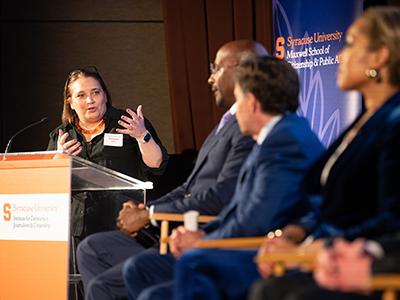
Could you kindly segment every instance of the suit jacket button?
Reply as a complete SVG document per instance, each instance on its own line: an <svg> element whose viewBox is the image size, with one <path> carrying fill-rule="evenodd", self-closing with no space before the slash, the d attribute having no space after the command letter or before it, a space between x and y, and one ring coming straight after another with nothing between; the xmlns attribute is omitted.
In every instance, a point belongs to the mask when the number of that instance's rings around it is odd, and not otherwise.
<svg viewBox="0 0 400 300"><path fill-rule="evenodd" d="M190 192L189 194L187 194L183 197L187 198L191 197L191 196Z"/></svg>

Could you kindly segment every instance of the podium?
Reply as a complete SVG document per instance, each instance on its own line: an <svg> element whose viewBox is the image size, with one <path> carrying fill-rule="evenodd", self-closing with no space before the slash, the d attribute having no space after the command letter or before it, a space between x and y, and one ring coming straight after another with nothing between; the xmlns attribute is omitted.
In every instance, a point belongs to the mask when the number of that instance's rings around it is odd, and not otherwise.
<svg viewBox="0 0 400 300"><path fill-rule="evenodd" d="M69 282L69 250L70 236L69 232L71 193L75 191L91 191L132 190L146 202L146 190L154 188L151 182L144 182L72 155L56 151L40 152L0 154L0 290L0 299L14 300L27 299L67 299Z"/></svg>

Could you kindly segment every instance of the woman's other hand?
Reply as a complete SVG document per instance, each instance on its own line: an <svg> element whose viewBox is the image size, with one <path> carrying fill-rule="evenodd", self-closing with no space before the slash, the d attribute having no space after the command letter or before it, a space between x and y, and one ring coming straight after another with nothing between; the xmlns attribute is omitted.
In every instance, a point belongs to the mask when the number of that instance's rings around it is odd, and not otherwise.
<svg viewBox="0 0 400 300"><path fill-rule="evenodd" d="M72 155L77 155L82 151L82 147L81 143L74 139L70 141L66 142L66 140L69 135L68 133L64 133L61 128L60 130L59 128L59 133L57 146L57 150L60 151L66 152Z"/></svg>
<svg viewBox="0 0 400 300"><path fill-rule="evenodd" d="M118 123L126 129L117 129L117 132L130 135L130 136L134 138L139 139L143 138L144 136L147 132L147 130L144 123L144 117L142 111L142 105L139 105L137 109L137 113L128 108L126 111L132 117L130 118L126 116L125 115L121 116L122 121L121 119Z"/></svg>

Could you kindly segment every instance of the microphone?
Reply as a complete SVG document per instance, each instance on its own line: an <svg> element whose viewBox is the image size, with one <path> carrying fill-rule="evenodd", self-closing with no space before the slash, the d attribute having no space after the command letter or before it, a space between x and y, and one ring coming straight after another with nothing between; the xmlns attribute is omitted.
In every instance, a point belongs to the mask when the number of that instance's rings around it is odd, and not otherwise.
<svg viewBox="0 0 400 300"><path fill-rule="evenodd" d="M49 118L47 117L43 117L40 121L36 122L25 127L20 130L12 136L8 142L7 147L6 145L5 153L3 154L7 154L9 151L10 150L13 138L22 132L31 127L41 123L45 123L49 122Z"/></svg>

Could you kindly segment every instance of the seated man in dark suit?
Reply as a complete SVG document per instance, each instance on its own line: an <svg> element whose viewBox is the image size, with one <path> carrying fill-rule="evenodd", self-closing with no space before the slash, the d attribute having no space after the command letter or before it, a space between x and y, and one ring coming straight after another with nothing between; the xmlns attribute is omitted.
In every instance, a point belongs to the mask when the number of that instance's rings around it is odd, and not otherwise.
<svg viewBox="0 0 400 300"><path fill-rule="evenodd" d="M306 172L312 163L323 153L324 149L315 135L311 130L306 119L299 117L295 112L298 107L299 80L296 71L285 61L270 56L243 62L236 71L237 80L234 91L238 105L237 119L242 133L252 137L257 143L243 164L239 174L233 199L221 212L216 220L209 223L199 231L190 231L181 226L174 230L171 236L170 247L172 254L162 255L144 253L130 258L124 266L124 279L130 299L168 299L172 297L174 264L179 256L178 265L186 265L189 271L183 274L180 279L192 282L182 289L181 299L191 299L195 293L203 293L204 299L218 299L218 291L201 278L193 276L192 271L208 267L208 262L213 260L213 254L220 251L195 250L184 253L191 248L201 239L216 239L238 237L261 236L282 227L299 217L309 209L310 204L300 191L300 186ZM223 252L216 263L223 266L225 273L239 281L245 282L258 276L256 269L250 275L244 271L229 273L230 262L225 262ZM234 286L230 285L224 296L232 299L245 295L246 291L241 289L240 285ZM211 276L217 277L221 274L210 269ZM198 261L196 255L200 252L205 252ZM238 261L245 258L238 256Z"/></svg>
<svg viewBox="0 0 400 300"><path fill-rule="evenodd" d="M158 252L158 244L155 238L153 244L149 243L148 232L140 229L150 224L149 215L150 211L169 213L183 213L189 210L196 210L205 215L216 215L232 198L237 177L243 161L255 143L250 137L242 135L239 129L235 115L237 107L233 93L235 66L247 59L267 55L267 50L259 43L247 40L232 41L221 47L217 54L217 58L208 81L214 91L217 106L228 109L221 122L210 134L204 143L199 152L195 167L185 183L159 199L152 201L150 209L146 210L144 206L137 207L133 202L126 203L120 213L118 225L122 231L105 232L89 236L79 245L77 254L79 270L82 276L86 299L111 299L125 296L125 290L122 277L122 265L125 259L145 250Z"/></svg>

